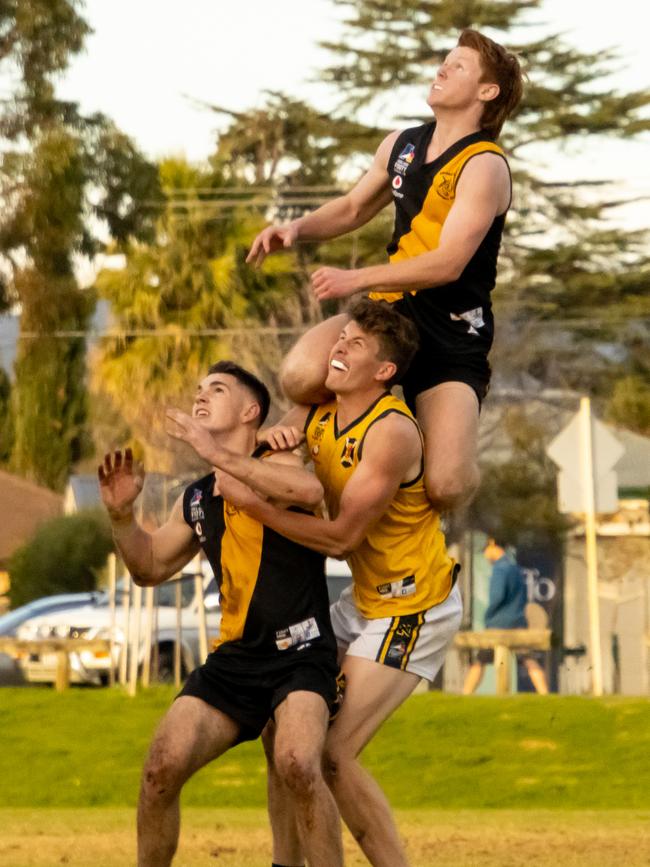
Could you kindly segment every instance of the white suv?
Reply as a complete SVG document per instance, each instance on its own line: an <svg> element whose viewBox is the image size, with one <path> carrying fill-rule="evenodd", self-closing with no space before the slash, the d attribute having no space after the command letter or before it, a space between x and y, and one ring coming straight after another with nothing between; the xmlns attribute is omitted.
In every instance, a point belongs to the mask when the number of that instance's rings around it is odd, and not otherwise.
<svg viewBox="0 0 650 867"><path fill-rule="evenodd" d="M157 678L166 682L173 678L173 652L176 635L175 587L180 579L182 602L181 662L184 676L201 662L199 647L199 602L195 590L195 574L183 573L179 579L167 581L156 588L157 622L152 645L152 656L158 665ZM96 602L32 618L21 625L17 631L17 638L27 640L53 638L110 639L110 610L108 594L102 594ZM70 678L72 683L101 684L108 682L110 666L109 652L84 650L70 654ZM25 679L31 682L49 683L55 681L57 659L54 653L33 653L21 658L20 665ZM218 635L221 617L216 583L211 573L203 578L204 596L209 644ZM116 597L116 607L113 664L116 670L124 640L124 620L121 606L123 586L119 581ZM143 606L140 629L140 664L144 657L144 631L145 611ZM129 630L132 636L134 618L132 609Z"/></svg>

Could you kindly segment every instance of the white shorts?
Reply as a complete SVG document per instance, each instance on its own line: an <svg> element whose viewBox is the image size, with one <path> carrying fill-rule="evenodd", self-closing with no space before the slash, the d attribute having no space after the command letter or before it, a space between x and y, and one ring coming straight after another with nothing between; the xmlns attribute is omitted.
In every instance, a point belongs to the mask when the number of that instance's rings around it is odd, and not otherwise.
<svg viewBox="0 0 650 867"><path fill-rule="evenodd" d="M419 613L374 619L368 619L361 615L354 602L351 586L347 587L330 609L331 619L338 646L348 655L367 659L415 674L430 681L434 680L444 661L447 649L460 625L462 616L462 601L458 585L455 584L446 600L439 604Z"/></svg>

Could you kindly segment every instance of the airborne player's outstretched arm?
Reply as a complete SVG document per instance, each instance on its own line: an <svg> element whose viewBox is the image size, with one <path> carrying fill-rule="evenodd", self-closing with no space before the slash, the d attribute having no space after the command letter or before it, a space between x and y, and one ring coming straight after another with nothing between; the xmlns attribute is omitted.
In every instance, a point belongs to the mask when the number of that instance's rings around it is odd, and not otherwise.
<svg viewBox="0 0 650 867"><path fill-rule="evenodd" d="M363 445L363 457L353 472L343 491L338 515L332 520L283 511L257 497L247 488L231 477L225 477L222 482L222 493L224 498L256 519L290 539L329 556L343 559L359 546L372 526L384 513L402 483L410 481L421 471L422 447L419 433L414 423L404 415L392 414L376 422L368 432Z"/></svg>
<svg viewBox="0 0 650 867"><path fill-rule="evenodd" d="M123 455L121 451L106 455L103 464L98 467L98 474L101 496L110 518L114 538L121 556L135 583L144 586L155 586L175 574L200 550L195 536L183 517L182 496L177 500L166 523L152 533L145 531L136 520L133 506L143 487L145 475L141 464L134 462L131 450L127 448Z"/></svg>
<svg viewBox="0 0 650 867"><path fill-rule="evenodd" d="M255 238L246 261L258 267L268 255L280 249L292 247L298 240L315 241L331 239L355 230L368 222L392 200L387 168L391 151L399 132L390 133L380 144L370 168L349 192L284 226L269 225Z"/></svg>

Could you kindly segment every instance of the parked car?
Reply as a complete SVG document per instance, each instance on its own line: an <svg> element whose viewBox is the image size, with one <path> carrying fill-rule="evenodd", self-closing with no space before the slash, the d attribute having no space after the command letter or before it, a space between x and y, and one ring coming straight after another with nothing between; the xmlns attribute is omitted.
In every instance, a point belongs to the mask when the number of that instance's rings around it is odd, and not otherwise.
<svg viewBox="0 0 650 867"><path fill-rule="evenodd" d="M23 622L40 615L77 607L81 605L94 604L101 600L104 595L101 591L52 595L34 600L8 612L0 617L0 636L15 636L17 629Z"/></svg>
<svg viewBox="0 0 650 867"><path fill-rule="evenodd" d="M166 582L156 588L157 613L155 618L157 625L152 645L152 656L157 664L157 675L159 680L171 680L173 676L173 653L176 636L176 583L180 580L182 633L181 638L181 665L183 677L200 662L199 637L199 602L195 589L195 574L183 573L180 578ZM110 639L111 615L108 593L104 593L95 604L85 604L78 607L33 618L19 626L18 637L25 639L54 638ZM70 682L100 685L108 682L111 664L117 672L125 636L125 626L121 603L123 590L120 582L117 588L113 659L105 650L84 650L70 654ZM54 653L33 654L23 656L20 663L25 679L30 682L47 683L55 681L57 659ZM203 577L204 599L209 641L217 636L220 623L220 609L216 583L211 573ZM144 630L145 618L143 593L140 639L139 662L144 660ZM133 636L135 618L132 610L129 622L129 635Z"/></svg>
<svg viewBox="0 0 650 867"><path fill-rule="evenodd" d="M110 637L110 611L108 595L103 593L96 602L60 612L33 618L22 625L19 631L21 638L30 639L61 637L96 639ZM158 624L152 656L157 660L157 675L159 680L168 681L173 678L173 654L176 632L175 581L167 581L157 587ZM195 575L185 572L180 578L182 595L182 645L181 654L183 675L187 674L200 663L198 621L198 600L195 596ZM108 682L111 663L107 651L88 651L70 654L70 673L72 683L103 684ZM20 661L25 679L31 682L49 683L55 680L56 658L53 653L28 655ZM204 599L209 639L217 638L220 622L220 609L217 585L209 570L204 579ZM326 565L328 592L332 602L338 598L343 588L351 582L351 574L346 562L328 558ZM119 582L116 596L116 622L113 664L116 670L124 640L123 617L120 605L123 591L123 583ZM141 617L141 635L140 664L144 657L143 634L145 620Z"/></svg>
<svg viewBox="0 0 650 867"><path fill-rule="evenodd" d="M50 612L72 608L81 604L91 604L103 595L98 592L59 594L37 599L6 613L0 617L0 636L7 637L14 637L19 626L30 618ZM24 679L20 667L12 654L0 653L0 685L14 685L23 683Z"/></svg>

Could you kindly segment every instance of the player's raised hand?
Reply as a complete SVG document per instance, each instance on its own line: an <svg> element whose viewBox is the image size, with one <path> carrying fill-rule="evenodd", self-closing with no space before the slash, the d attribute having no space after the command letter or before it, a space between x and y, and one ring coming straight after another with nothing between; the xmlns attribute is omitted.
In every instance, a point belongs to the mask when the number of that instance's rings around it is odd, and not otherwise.
<svg viewBox="0 0 650 867"><path fill-rule="evenodd" d="M216 463L216 445L213 438L209 432L199 421L188 414L174 408L166 409L166 418L173 424L168 424L166 428L167 434L190 445L201 458L211 464Z"/></svg>
<svg viewBox="0 0 650 867"><path fill-rule="evenodd" d="M313 291L317 299L321 301L329 299L349 297L362 290L363 286L359 285L358 271L342 269L324 266L318 269L313 273L311 278Z"/></svg>
<svg viewBox="0 0 650 867"><path fill-rule="evenodd" d="M292 450L298 447L305 439L304 432L295 426L278 424L257 432L257 442L260 444L266 443L273 451L281 451Z"/></svg>
<svg viewBox="0 0 650 867"><path fill-rule="evenodd" d="M297 239L298 235L298 231L294 224L291 223L285 226L269 226L259 233L254 240L246 260L247 263L259 267L268 255L279 250L292 247Z"/></svg>
<svg viewBox="0 0 650 867"><path fill-rule="evenodd" d="M118 520L128 517L132 514L132 506L143 487L145 475L141 462L134 461L131 448L126 448L123 455L121 449L105 455L103 464L98 467L98 476L102 500L112 520Z"/></svg>

